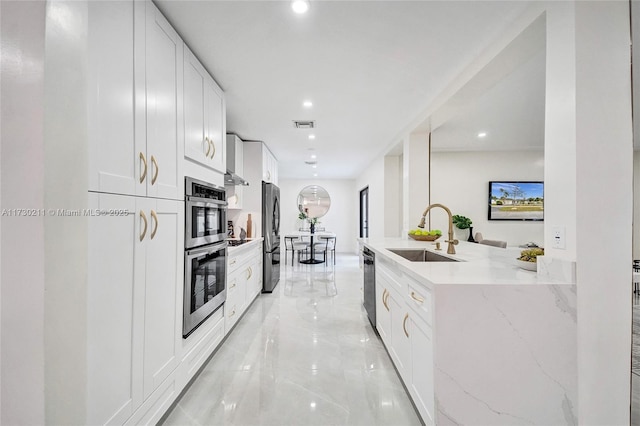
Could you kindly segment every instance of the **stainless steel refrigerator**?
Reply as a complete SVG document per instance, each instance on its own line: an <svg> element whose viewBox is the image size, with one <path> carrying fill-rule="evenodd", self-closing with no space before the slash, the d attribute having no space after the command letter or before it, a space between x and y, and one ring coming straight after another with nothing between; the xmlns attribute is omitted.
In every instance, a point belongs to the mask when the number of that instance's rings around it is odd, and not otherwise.
<svg viewBox="0 0 640 426"><path fill-rule="evenodd" d="M262 235L264 239L263 270L263 292L271 293L279 281L280 273L280 192L278 187L274 184L262 182Z"/></svg>

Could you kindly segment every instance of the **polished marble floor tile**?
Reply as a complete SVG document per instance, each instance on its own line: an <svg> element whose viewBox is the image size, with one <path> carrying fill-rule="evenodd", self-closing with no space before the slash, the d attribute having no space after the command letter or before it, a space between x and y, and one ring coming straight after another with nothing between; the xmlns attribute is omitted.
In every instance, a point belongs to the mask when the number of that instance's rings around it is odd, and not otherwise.
<svg viewBox="0 0 640 426"><path fill-rule="evenodd" d="M409 425L419 425L420 422L388 355L368 320L362 304L362 276L356 255L337 255L337 265L282 265L280 282L272 294L263 294L259 296L164 420L165 425Z"/></svg>

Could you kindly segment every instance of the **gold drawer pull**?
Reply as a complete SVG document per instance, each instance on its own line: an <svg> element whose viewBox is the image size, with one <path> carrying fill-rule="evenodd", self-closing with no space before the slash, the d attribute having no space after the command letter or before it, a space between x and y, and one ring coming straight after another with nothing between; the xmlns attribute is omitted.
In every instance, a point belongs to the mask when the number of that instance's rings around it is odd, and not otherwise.
<svg viewBox="0 0 640 426"><path fill-rule="evenodd" d="M248 273L247 280L249 280L252 276L252 268L250 267L248 267L247 271Z"/></svg>
<svg viewBox="0 0 640 426"><path fill-rule="evenodd" d="M208 137L205 137L205 141L207 144L207 150L205 155L207 156L205 157L209 157L209 154L211 150L211 143Z"/></svg>
<svg viewBox="0 0 640 426"><path fill-rule="evenodd" d="M158 176L159 168L158 164L154 156L153 155L151 156L152 166L154 166L154 174L152 178L151 184L154 185L156 181Z"/></svg>
<svg viewBox="0 0 640 426"><path fill-rule="evenodd" d="M146 177L147 171L147 162L145 157L143 153L141 151L139 154L140 160L141 160L144 167L143 171L141 172L140 179L140 183L143 183Z"/></svg>
<svg viewBox="0 0 640 426"><path fill-rule="evenodd" d="M143 241L147 231L147 219L145 214L144 211L141 210L140 212L140 216L141 218L144 222L144 227L139 237L140 241Z"/></svg>
<svg viewBox="0 0 640 426"><path fill-rule="evenodd" d="M412 291L411 294L412 299L420 303L423 303L424 301L425 300L415 295L415 292Z"/></svg>
<svg viewBox="0 0 640 426"><path fill-rule="evenodd" d="M403 329L406 336L407 337L409 337L408 330L407 332L406 326L406 322L408 319L409 318L409 314L407 313L404 318L403 321Z"/></svg>
<svg viewBox="0 0 640 426"><path fill-rule="evenodd" d="M212 148L213 151L211 157L213 159L216 153L216 149L214 141L210 139L210 141Z"/></svg>
<svg viewBox="0 0 640 426"><path fill-rule="evenodd" d="M390 311L389 307L387 303L388 296L389 294L387 290L388 289L384 289L383 296L382 295L382 300L383 304L387 310L388 311Z"/></svg>
<svg viewBox="0 0 640 426"><path fill-rule="evenodd" d="M154 218L155 225L151 233L150 237L152 240L155 236L157 232L159 224L158 217L155 211L153 210L151 210L151 215L153 220Z"/></svg>

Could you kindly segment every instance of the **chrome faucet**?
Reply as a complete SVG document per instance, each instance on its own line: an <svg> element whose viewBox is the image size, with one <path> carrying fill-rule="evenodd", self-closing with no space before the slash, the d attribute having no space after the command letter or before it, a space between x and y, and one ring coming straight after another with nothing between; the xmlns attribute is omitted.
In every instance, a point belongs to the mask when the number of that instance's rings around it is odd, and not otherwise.
<svg viewBox="0 0 640 426"><path fill-rule="evenodd" d="M447 212L448 216L448 240L444 241L448 243L447 254L456 254L454 246L460 242L458 240L453 238L453 223L452 214L449 208L441 204L433 204L428 206L424 212L418 225L419 228L425 228L425 220L426 216L431 209L435 207L439 207L443 209Z"/></svg>

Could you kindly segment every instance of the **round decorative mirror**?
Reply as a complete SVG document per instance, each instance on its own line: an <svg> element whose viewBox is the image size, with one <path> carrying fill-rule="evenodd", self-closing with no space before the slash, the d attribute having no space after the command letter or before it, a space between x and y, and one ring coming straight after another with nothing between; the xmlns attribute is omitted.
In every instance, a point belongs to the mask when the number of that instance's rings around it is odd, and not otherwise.
<svg viewBox="0 0 640 426"><path fill-rule="evenodd" d="M310 219L323 217L327 213L330 207L331 201L329 194L325 189L317 185L311 185L302 189L299 194L297 200L299 211L304 214Z"/></svg>

